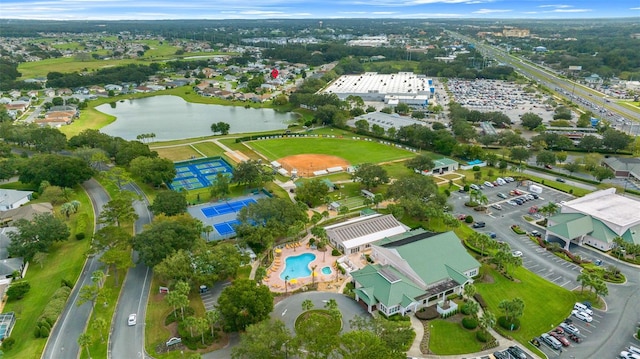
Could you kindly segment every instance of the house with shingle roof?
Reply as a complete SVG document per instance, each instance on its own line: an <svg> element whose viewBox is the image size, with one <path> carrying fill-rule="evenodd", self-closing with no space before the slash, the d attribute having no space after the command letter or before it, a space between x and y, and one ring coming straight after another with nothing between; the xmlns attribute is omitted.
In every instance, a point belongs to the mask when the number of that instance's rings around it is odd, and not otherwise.
<svg viewBox="0 0 640 359"><path fill-rule="evenodd" d="M480 265L466 250L454 232L434 233L419 229L380 240L371 246L372 251L370 256L375 263L350 273L355 284L356 301L365 304L371 314L376 309L388 316L396 314L404 315L422 308L443 302L450 294L461 294L465 284L474 282L472 278L478 274Z"/></svg>

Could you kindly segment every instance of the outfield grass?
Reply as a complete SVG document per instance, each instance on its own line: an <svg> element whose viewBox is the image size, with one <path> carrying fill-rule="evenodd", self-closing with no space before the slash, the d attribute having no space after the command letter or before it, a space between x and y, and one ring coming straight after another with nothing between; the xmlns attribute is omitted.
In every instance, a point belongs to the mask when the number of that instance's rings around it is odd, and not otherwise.
<svg viewBox="0 0 640 359"><path fill-rule="evenodd" d="M196 158L200 158L203 156L189 145L183 145L181 146L170 147L156 148L151 149L157 152L160 157L168 159L174 162L179 161L191 160L193 155Z"/></svg>
<svg viewBox="0 0 640 359"><path fill-rule="evenodd" d="M32 359L40 358L47 340L43 338L36 339L33 335L38 318L54 293L61 285L62 278L75 283L82 269L90 243L89 239L81 240L70 239L63 242L56 243L51 247L50 251L42 265L36 264L30 265L25 277L32 287L29 293L22 300L8 302L4 308L3 312L15 312L17 320L11 336L17 339L15 345L11 352L6 353L7 357ZM75 231L76 221L80 213L87 213L89 220L87 226L86 233L93 233L93 211L88 196L81 188L77 186L75 199L81 202L78 213L71 216L67 223L71 229L72 239ZM59 213L59 207L54 207L54 213Z"/></svg>
<svg viewBox="0 0 640 359"><path fill-rule="evenodd" d="M429 322L430 332L429 348L434 354L441 355L450 355L472 353L481 352L483 344L476 339L475 331L464 329L461 324L440 319Z"/></svg>
<svg viewBox="0 0 640 359"><path fill-rule="evenodd" d="M479 282L475 283L478 291L487 303L489 310L499 317L503 315L498 306L501 300L511 300L517 297L523 299L525 306L520 329L508 333L516 340L533 350L534 348L528 341L555 326L568 317L577 297L575 293L553 284L522 267L512 270L510 274L514 276L515 281L510 281L491 268L483 267L482 271L493 278L493 283Z"/></svg>
<svg viewBox="0 0 640 359"><path fill-rule="evenodd" d="M286 138L284 139L273 139L267 140L253 141L249 144L258 151L272 160L276 160L287 156L301 154L323 154L335 156L342 158L353 164L365 162L377 163L402 159L414 157L414 153L394 147L375 142L348 139L330 138Z"/></svg>
<svg viewBox="0 0 640 359"><path fill-rule="evenodd" d="M201 143L196 143L192 145L194 147L199 151L203 153L208 157L221 156L223 155L225 151L220 147L213 142L199 142Z"/></svg>

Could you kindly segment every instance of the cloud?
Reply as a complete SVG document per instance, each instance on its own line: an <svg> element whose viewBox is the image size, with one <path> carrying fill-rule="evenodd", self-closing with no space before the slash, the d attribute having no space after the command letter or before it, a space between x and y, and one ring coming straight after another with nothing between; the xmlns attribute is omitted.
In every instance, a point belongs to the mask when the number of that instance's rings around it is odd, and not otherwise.
<svg viewBox="0 0 640 359"><path fill-rule="evenodd" d="M633 7L635 8L631 8L628 10L640 10L640 7Z"/></svg>
<svg viewBox="0 0 640 359"><path fill-rule="evenodd" d="M569 5L541 5L537 7L544 8L570 8L574 6Z"/></svg>
<svg viewBox="0 0 640 359"><path fill-rule="evenodd" d="M503 9L480 9L475 11L474 11L471 13L478 14L484 14L503 13L510 12L513 10Z"/></svg>
<svg viewBox="0 0 640 359"><path fill-rule="evenodd" d="M552 11L549 12L558 13L578 13L589 12L594 11L591 9L556 9Z"/></svg>

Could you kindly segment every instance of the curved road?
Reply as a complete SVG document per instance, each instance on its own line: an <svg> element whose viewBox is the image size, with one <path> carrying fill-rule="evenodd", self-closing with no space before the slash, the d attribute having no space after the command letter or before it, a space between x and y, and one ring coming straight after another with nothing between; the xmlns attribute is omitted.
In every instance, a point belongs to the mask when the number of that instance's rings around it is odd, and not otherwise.
<svg viewBox="0 0 640 359"><path fill-rule="evenodd" d="M79 354L79 346L77 342L78 338L84 331L92 311L91 303L86 303L78 307L77 302L80 289L85 285L92 285L91 273L100 268L99 255L88 257L81 275L74 287L64 310L53 329L45 347L42 358L52 359L65 358L76 358ZM109 196L97 181L91 179L81 184L89 196L91 200L95 216L97 219L102 208L109 200ZM94 228L98 229L99 225Z"/></svg>
<svg viewBox="0 0 640 359"><path fill-rule="evenodd" d="M145 352L144 345L145 316L152 275L152 270L141 262L128 270L120 295L111 327L109 342L108 358L144 358L148 357ZM143 226L151 222L152 215L148 208L149 204L144 194L136 184L130 183L125 186L125 189L136 193L140 196L141 200L134 202L134 207L139 217L134 226L135 233L139 233L143 230ZM137 313L137 326L127 326L127 317L133 313ZM134 252L134 262L137 262L137 253Z"/></svg>

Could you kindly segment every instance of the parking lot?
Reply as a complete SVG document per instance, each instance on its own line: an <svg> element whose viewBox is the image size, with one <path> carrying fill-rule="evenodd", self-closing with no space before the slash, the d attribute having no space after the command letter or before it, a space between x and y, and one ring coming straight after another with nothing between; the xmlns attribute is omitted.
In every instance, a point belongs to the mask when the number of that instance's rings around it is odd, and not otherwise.
<svg viewBox="0 0 640 359"><path fill-rule="evenodd" d="M502 186L492 187L483 186L481 190L488 199L488 212L477 212L463 204L469 200L469 193L453 192L450 200L455 214L459 215L463 214L473 216L475 222L485 222L485 227L475 229L476 231L495 234L496 240L508 243L512 251L521 251L524 267L551 282L568 290L573 290L581 286L576 280L581 270L579 266L558 257L539 246L525 235L518 235L510 229L511 225L516 224L529 233L537 229L544 236L545 229L525 221L522 217L526 215L534 217L529 212L532 206L543 207L550 202L559 203L573 199L571 195L540 185L543 189L538 199L529 200L520 205L511 205L507 203L514 198L519 198L529 193L528 183L511 182ZM596 351L602 344L601 340L604 333L598 333L598 328L605 323L611 326L611 319L607 320L603 311L594 309L593 320L590 324L573 317L573 324L580 329L581 344L570 341L570 345L559 350L555 350L541 342L540 349L551 358L561 356L572 358L591 358L590 354ZM585 258L596 258L594 252L572 245L571 250L578 253ZM517 190L523 194L513 196L508 193ZM494 204L501 204L501 210L490 207ZM499 192L507 195L506 199L498 197ZM598 340L588 340L598 336ZM569 314L572 308L567 308ZM612 353L612 359L617 354Z"/></svg>

